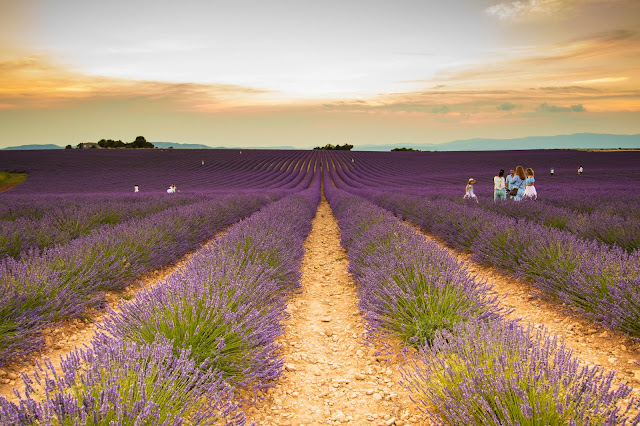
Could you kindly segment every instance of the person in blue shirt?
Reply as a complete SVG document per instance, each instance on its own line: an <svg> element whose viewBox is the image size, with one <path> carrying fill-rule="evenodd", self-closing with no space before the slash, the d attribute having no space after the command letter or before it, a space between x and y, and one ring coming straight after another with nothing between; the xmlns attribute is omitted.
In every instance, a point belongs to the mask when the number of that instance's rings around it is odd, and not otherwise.
<svg viewBox="0 0 640 426"><path fill-rule="evenodd" d="M505 192L507 196L511 188L510 185L511 178L512 180L515 175L515 171L514 169L510 169L510 174L505 177ZM513 196L509 196L510 199L513 199Z"/></svg>
<svg viewBox="0 0 640 426"><path fill-rule="evenodd" d="M510 181L510 189L516 188L518 189L517 194L512 198L516 201L521 201L524 195L525 189L525 184L524 182L526 178L523 166L517 166L515 171L515 175Z"/></svg>

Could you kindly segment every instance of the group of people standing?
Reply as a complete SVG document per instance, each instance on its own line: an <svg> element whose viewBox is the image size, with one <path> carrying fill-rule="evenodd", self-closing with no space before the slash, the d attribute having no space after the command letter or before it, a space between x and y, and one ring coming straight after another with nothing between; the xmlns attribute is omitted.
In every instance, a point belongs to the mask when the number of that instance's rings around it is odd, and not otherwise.
<svg viewBox="0 0 640 426"><path fill-rule="evenodd" d="M510 174L505 176L505 172L502 168L496 177L494 175L494 201L501 200L511 199L515 201L519 201L527 199L534 200L537 198L537 192L535 186L534 170L530 168L525 169L521 166L517 166L516 169L511 169ZM467 184L464 198L478 201L473 189L473 185L476 181L471 177Z"/></svg>

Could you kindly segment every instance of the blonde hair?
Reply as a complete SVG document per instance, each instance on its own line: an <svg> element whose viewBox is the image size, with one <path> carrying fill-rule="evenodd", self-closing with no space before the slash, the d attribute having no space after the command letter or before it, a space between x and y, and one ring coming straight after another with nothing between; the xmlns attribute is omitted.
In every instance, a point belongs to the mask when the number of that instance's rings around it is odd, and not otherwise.
<svg viewBox="0 0 640 426"><path fill-rule="evenodd" d="M526 179L525 173L523 167L519 165L519 166L516 167L516 173L522 180Z"/></svg>
<svg viewBox="0 0 640 426"><path fill-rule="evenodd" d="M527 168L525 172L527 176L528 175L534 177L534 173L533 169L529 168Z"/></svg>

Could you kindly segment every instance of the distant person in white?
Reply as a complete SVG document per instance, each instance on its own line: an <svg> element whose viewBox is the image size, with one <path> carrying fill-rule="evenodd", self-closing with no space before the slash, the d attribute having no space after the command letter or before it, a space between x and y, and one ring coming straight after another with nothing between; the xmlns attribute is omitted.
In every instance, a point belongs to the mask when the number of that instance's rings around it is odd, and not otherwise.
<svg viewBox="0 0 640 426"><path fill-rule="evenodd" d="M554 170L553 166L550 170L550 175L553 176L554 174Z"/></svg>
<svg viewBox="0 0 640 426"><path fill-rule="evenodd" d="M134 186L134 191L135 193L139 192L139 186L137 185Z"/></svg>
<svg viewBox="0 0 640 426"><path fill-rule="evenodd" d="M175 193L177 190L174 184L173 184L167 189L167 193Z"/></svg>
<svg viewBox="0 0 640 426"><path fill-rule="evenodd" d="M504 201L506 198L505 184L506 184L504 173L505 173L503 169L501 169L498 175L494 177L494 202L499 199Z"/></svg>
<svg viewBox="0 0 640 426"><path fill-rule="evenodd" d="M583 167L581 166L579 166L578 171L577 171L580 176L583 172Z"/></svg>

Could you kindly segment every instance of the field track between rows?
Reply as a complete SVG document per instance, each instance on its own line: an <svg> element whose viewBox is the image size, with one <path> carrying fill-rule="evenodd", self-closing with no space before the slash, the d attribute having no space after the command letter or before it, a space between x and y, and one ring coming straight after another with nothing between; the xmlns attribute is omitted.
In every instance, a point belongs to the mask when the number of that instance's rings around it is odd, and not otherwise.
<svg viewBox="0 0 640 426"><path fill-rule="evenodd" d="M302 290L290 298L288 308L290 316L281 340L286 371L276 387L269 391L266 400L250 410L250 419L264 425L365 424L394 424L424 423L424 419L411 402L406 391L399 386L399 362L393 358L389 363L384 355L376 355L380 349L367 344L364 337L365 327L359 310L355 284L347 272L346 252L340 245L340 231L327 201L323 198L314 219L312 231L305 242L305 256L303 260Z"/></svg>

